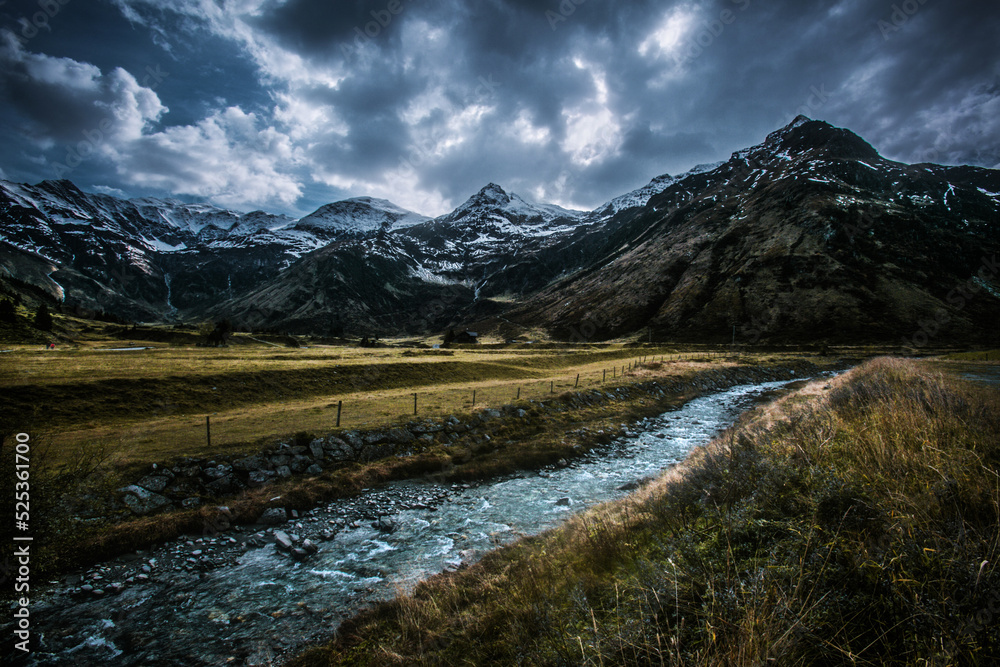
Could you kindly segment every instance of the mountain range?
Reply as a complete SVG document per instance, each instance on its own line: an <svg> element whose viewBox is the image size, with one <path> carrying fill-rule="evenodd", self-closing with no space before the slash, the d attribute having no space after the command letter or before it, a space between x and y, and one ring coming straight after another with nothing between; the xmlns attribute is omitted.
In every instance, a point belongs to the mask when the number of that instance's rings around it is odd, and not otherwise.
<svg viewBox="0 0 1000 667"><path fill-rule="evenodd" d="M68 305L111 312L140 321L181 321L228 317L239 327L319 334L384 335L438 332L450 327L472 326L510 338L541 330L558 339L597 340L640 334L644 339L751 342L816 341L972 342L996 341L1000 313L1000 172L986 168L893 163L852 132L801 116L757 145L734 153L727 162L700 166L680 176L664 175L587 213L529 201L491 182L449 214L432 219L380 199L361 197L329 204L300 219L263 212L239 213L208 205L158 199L125 199L83 192L69 181L46 181L33 186L0 181L0 278L36 286Z"/></svg>

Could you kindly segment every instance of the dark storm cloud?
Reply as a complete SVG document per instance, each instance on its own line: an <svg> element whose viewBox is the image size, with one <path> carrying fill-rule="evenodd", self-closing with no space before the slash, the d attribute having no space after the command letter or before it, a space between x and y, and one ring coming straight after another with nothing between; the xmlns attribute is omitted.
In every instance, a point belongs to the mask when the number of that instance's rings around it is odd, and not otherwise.
<svg viewBox="0 0 1000 667"><path fill-rule="evenodd" d="M429 213L441 213L492 180L525 195L578 207L593 207L662 173L679 173L699 163L724 159L802 113L858 132L889 158L994 166L1000 161L1000 59L995 43L1000 27L996 2L924 0L690 0L686 1L516 0L249 0L232 7L192 0L113 0L130 23L175 64L176 75L160 91L165 106L184 112L157 120L155 106L143 109L124 90L105 43L87 91L71 86L68 61L55 78L16 62L5 75L0 118L26 126L36 144L65 140L95 121L101 108L133 109L131 145L124 141L108 153L122 180L108 187L156 184L179 192L226 192L231 202L242 190L278 180L281 203L301 192L300 211L323 204L321 183L329 187L328 197L376 194ZM234 183L219 177L220 155L239 160L245 171ZM85 68L93 59L71 39L59 55ZM55 36L23 46L21 58L46 58ZM199 173L218 186L197 188ZM196 154L184 165L185 150Z"/></svg>

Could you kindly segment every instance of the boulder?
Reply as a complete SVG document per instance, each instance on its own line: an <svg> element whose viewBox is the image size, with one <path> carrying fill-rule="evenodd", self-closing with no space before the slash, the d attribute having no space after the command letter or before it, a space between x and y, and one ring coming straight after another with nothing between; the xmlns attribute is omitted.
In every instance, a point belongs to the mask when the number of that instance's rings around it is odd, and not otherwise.
<svg viewBox="0 0 1000 667"><path fill-rule="evenodd" d="M279 525L285 523L288 518L286 510L283 508L269 508L263 512L256 522L269 525Z"/></svg>
<svg viewBox="0 0 1000 667"><path fill-rule="evenodd" d="M294 545L292 540L288 534L281 530L275 531L274 536L276 547L283 551L290 551Z"/></svg>
<svg viewBox="0 0 1000 667"><path fill-rule="evenodd" d="M300 454L301 455L295 455L289 465L292 472L296 473L300 473L304 471L312 464L312 460L308 457Z"/></svg>
<svg viewBox="0 0 1000 667"><path fill-rule="evenodd" d="M323 459L325 455L323 444L322 440L314 440L309 446L309 450L313 458L318 459Z"/></svg>
<svg viewBox="0 0 1000 667"><path fill-rule="evenodd" d="M123 501L130 511L137 515L146 515L161 509L169 505L170 501L168 498L137 485L129 485L118 490L123 494Z"/></svg>
<svg viewBox="0 0 1000 667"><path fill-rule="evenodd" d="M388 440L396 444L407 444L414 441L414 435L408 430L396 427L390 430L386 435Z"/></svg>
<svg viewBox="0 0 1000 667"><path fill-rule="evenodd" d="M372 527L384 533L391 533L395 531L397 527L395 522L391 519L387 517L381 517L378 521L373 523Z"/></svg>
<svg viewBox="0 0 1000 667"><path fill-rule="evenodd" d="M302 549L309 554L314 554L319 551L319 547L309 539L305 539L302 544Z"/></svg>
<svg viewBox="0 0 1000 667"><path fill-rule="evenodd" d="M388 435L384 432L378 431L374 431L368 433L363 436L363 441L365 445L375 445L383 443L389 439Z"/></svg>
<svg viewBox="0 0 1000 667"><path fill-rule="evenodd" d="M274 471L283 466L288 466L292 459L288 455L281 454L269 458L269 462Z"/></svg>
<svg viewBox="0 0 1000 667"><path fill-rule="evenodd" d="M215 495L229 494L239 490L241 486L235 476L231 474L227 474L205 485L206 489Z"/></svg>
<svg viewBox="0 0 1000 667"><path fill-rule="evenodd" d="M203 470L203 475L206 479L213 480L219 479L231 474L232 472L232 466L223 464L213 466Z"/></svg>
<svg viewBox="0 0 1000 667"><path fill-rule="evenodd" d="M328 438L323 446L324 450L328 452L335 452L350 448L349 446L344 440L332 436Z"/></svg>
<svg viewBox="0 0 1000 667"><path fill-rule="evenodd" d="M356 431L350 431L342 434L345 441L349 444L352 449L356 451L363 447L365 443L364 442Z"/></svg>
<svg viewBox="0 0 1000 667"><path fill-rule="evenodd" d="M246 472L251 473L266 468L268 464L264 457L257 455L250 456L234 461L232 465L233 469L239 472Z"/></svg>
<svg viewBox="0 0 1000 667"><path fill-rule="evenodd" d="M502 415L500 411L495 409L487 409L480 412L479 417L480 421L485 422L501 418Z"/></svg>
<svg viewBox="0 0 1000 667"><path fill-rule="evenodd" d="M248 485L252 488L257 488L265 485L271 482L276 475L275 472L267 470L258 470L250 473L248 479Z"/></svg>
<svg viewBox="0 0 1000 667"><path fill-rule="evenodd" d="M171 478L166 476L154 475L149 475L140 480L137 485L149 491L157 493L163 492Z"/></svg>
<svg viewBox="0 0 1000 667"><path fill-rule="evenodd" d="M305 473L312 475L317 475L322 473L322 467L317 464L312 464L306 469Z"/></svg>
<svg viewBox="0 0 1000 667"><path fill-rule="evenodd" d="M276 468L275 472L277 477L284 478L288 478L292 476L291 470L288 465L283 465Z"/></svg>

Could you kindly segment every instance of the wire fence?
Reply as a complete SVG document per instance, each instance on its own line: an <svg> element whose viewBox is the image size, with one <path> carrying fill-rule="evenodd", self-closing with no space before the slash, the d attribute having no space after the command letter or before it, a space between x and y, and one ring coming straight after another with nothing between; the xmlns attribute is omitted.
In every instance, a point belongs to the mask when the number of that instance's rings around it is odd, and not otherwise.
<svg viewBox="0 0 1000 667"><path fill-rule="evenodd" d="M149 419L132 425L52 434L53 444L69 447L87 447L103 443L118 448L128 461L156 461L177 456L214 456L224 452L247 451L264 443L304 434L317 436L344 430L366 430L428 419L437 420L485 409L552 398L568 391L582 391L634 381L637 373L656 363L715 361L727 356L728 352L706 352L661 354L586 364L577 368L529 369L537 377L518 380L484 380L395 390L378 390L381 370L372 366L358 376L356 388L338 395L297 397L197 416L190 414Z"/></svg>
<svg viewBox="0 0 1000 667"><path fill-rule="evenodd" d="M725 352L705 352L694 354L652 355L621 361L602 367L554 374L543 379L529 379L513 381L485 381L452 385L437 385L416 391L405 390L352 393L343 397L327 397L324 407L309 409L314 414L300 418L301 429L316 432L338 429L362 429L429 418L436 418L517 403L521 401L537 401L552 398L567 391L591 389L632 380L638 371L653 364L687 361L708 361L726 356Z"/></svg>

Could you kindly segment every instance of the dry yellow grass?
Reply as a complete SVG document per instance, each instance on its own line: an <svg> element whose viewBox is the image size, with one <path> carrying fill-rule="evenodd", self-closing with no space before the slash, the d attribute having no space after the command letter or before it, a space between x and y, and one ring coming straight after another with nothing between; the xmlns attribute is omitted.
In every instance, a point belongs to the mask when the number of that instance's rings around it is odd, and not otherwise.
<svg viewBox="0 0 1000 667"><path fill-rule="evenodd" d="M51 440L55 456L71 460L88 448L113 448L119 465L136 465L168 460L177 456L207 456L260 449L261 445L299 432L326 433L335 429L338 403L342 401L341 428L371 428L414 418L413 394L417 393L417 418L440 418L448 414L549 396L569 389L636 381L656 375L681 375L695 370L734 363L719 354L671 354L669 349L636 349L602 346L595 349L492 349L422 350L335 348L284 349L270 348L161 348L136 352L109 352L87 349L48 352L28 348L4 355L0 376L0 390L11 396L4 415L15 426ZM635 369L636 360L668 359L660 369ZM206 439L205 416L211 419L211 448Z"/></svg>

